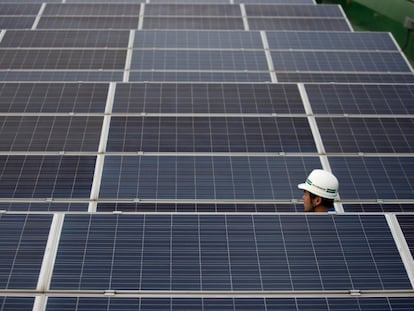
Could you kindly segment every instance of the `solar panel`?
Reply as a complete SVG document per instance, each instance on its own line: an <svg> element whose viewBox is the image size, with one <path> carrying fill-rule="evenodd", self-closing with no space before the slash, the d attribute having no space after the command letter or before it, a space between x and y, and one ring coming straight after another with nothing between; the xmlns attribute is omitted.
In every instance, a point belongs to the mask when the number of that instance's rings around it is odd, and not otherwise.
<svg viewBox="0 0 414 311"><path fill-rule="evenodd" d="M346 203L348 204L343 204L344 211L347 212L357 212L362 213L379 212L388 213L386 212L396 213L400 212L404 213L409 212L413 212L414 210L414 205L410 203L408 204L400 204L388 203L380 204L376 203L356 204L350 204Z"/></svg>
<svg viewBox="0 0 414 311"><path fill-rule="evenodd" d="M42 15L47 16L53 15L64 16L109 16L107 15L116 16L120 16L139 15L140 11L140 4L110 3L101 3L98 5L90 3L75 4L69 3L55 4L50 4L46 5Z"/></svg>
<svg viewBox="0 0 414 311"><path fill-rule="evenodd" d="M137 31L135 34L134 45L134 49L149 48L192 49L257 49L263 46L259 32L233 31L187 31L178 31L170 30L168 31Z"/></svg>
<svg viewBox="0 0 414 311"><path fill-rule="evenodd" d="M327 72L321 73L314 72L310 73L303 72L299 73L291 72L277 72L277 80L280 82L294 82L317 83L355 83L414 83L414 75L410 73L395 74L373 73L343 73L339 72L335 73L331 73Z"/></svg>
<svg viewBox="0 0 414 311"><path fill-rule="evenodd" d="M413 222L414 218L413 215L397 215L397 218L404 236L407 243L412 256L414 256L414 229Z"/></svg>
<svg viewBox="0 0 414 311"><path fill-rule="evenodd" d="M47 240L52 217L51 215L18 215L0 214L0 246L3 251L0 256L1 260L0 288L5 289L35 289L38 281L38 277Z"/></svg>
<svg viewBox="0 0 414 311"><path fill-rule="evenodd" d="M21 4L13 3L0 3L0 15L15 15L13 16L20 15L37 15L39 11L41 6L40 4L28 3Z"/></svg>
<svg viewBox="0 0 414 311"><path fill-rule="evenodd" d="M411 288L394 241L383 216L344 216L336 217L328 216L214 215L187 215L66 215L52 279L51 289L187 290L197 291L204 290L224 291L229 290L295 290L382 289ZM387 262L381 259L387 255Z"/></svg>
<svg viewBox="0 0 414 311"><path fill-rule="evenodd" d="M309 31L347 31L351 30L347 21L343 18L317 18L313 17L305 18L297 18L293 17L285 18L265 18L249 17L248 19L249 29L254 30L275 30L300 31L304 30Z"/></svg>
<svg viewBox="0 0 414 311"><path fill-rule="evenodd" d="M108 84L84 83L2 83L0 86L0 113L68 113L72 112L83 113L103 113L105 109L105 104L108 91Z"/></svg>
<svg viewBox="0 0 414 311"><path fill-rule="evenodd" d="M0 202L0 210L6 210L10 212L43 212L47 211L52 212L88 212L88 203L78 203L74 202L70 203L45 202L34 202Z"/></svg>
<svg viewBox="0 0 414 311"><path fill-rule="evenodd" d="M229 17L241 17L240 7L236 5L228 5L224 4L216 5L210 4L206 5L202 4L190 4L186 5L174 4L150 4L145 5L145 15L148 16L205 16L203 17L211 16L220 17L218 16Z"/></svg>
<svg viewBox="0 0 414 311"><path fill-rule="evenodd" d="M136 198L147 199L204 199L215 200L219 199L234 200L289 200L302 196L295 185L303 181L303 177L315 167L321 167L318 157L252 157L204 156L106 156L105 161L100 192L100 199L132 199ZM291 183L285 181L290 179Z"/></svg>
<svg viewBox="0 0 414 311"><path fill-rule="evenodd" d="M2 16L0 19L0 28L3 29L30 29L32 26L34 22L35 18L35 16L31 17L26 16L12 17L6 16Z"/></svg>
<svg viewBox="0 0 414 311"><path fill-rule="evenodd" d="M126 48L128 45L129 32L125 31L57 31L49 30L13 31L7 31L0 43L0 47L25 47L36 48L40 47L63 48L111 48Z"/></svg>
<svg viewBox="0 0 414 311"><path fill-rule="evenodd" d="M414 138L413 134L414 122L412 119L402 118L317 118L318 127L327 152L333 152L350 153L354 152L379 153L413 153Z"/></svg>
<svg viewBox="0 0 414 311"><path fill-rule="evenodd" d="M31 310L33 306L34 300L34 298L30 297L15 297L7 296L5 297L0 297L0 310L2 311L13 310L18 311L22 311Z"/></svg>
<svg viewBox="0 0 414 311"><path fill-rule="evenodd" d="M321 84L319 85L306 85L305 87L314 113L328 113L333 114L337 113L356 114L412 114L414 110L411 103L414 96L414 86L401 84L397 85L374 85L364 84L358 85L334 84L326 85Z"/></svg>
<svg viewBox="0 0 414 311"><path fill-rule="evenodd" d="M124 299L116 298L102 298L80 297L76 298L60 297L52 297L48 299L47 311L77 311L90 310L94 307L107 310L135 310L139 311L158 310L192 310L213 311L219 309L225 311L237 311L248 310L263 311L276 310L299 311L309 310L332 311L348 310L367 311L374 309L378 310L391 311L399 310L404 311L409 311L414 302L412 298L381 297L369 298L190 298L186 299L182 298L128 298Z"/></svg>
<svg viewBox="0 0 414 311"><path fill-rule="evenodd" d="M311 5L268 5L264 4L258 5L254 5L246 4L245 7L246 13L248 17L268 16L275 17L313 17L311 18L320 17L325 17L323 18L334 17L339 18L344 17L342 12L339 6L335 5L317 5L319 6Z"/></svg>
<svg viewBox="0 0 414 311"><path fill-rule="evenodd" d="M129 77L129 82L172 82L176 83L177 82L226 82L224 83L233 82L247 83L256 82L263 82L270 83L272 79L271 78L269 72L254 72L246 70L238 72L210 71L202 71L196 70L179 72L181 71L163 71L148 70L144 71L131 71Z"/></svg>
<svg viewBox="0 0 414 311"><path fill-rule="evenodd" d="M106 29L110 30L115 29L133 29L137 28L138 22L138 17L104 16L106 17L88 16L46 16L41 18L37 26L37 29L48 29L52 30L59 29L65 30L66 29L95 29L99 30Z"/></svg>
<svg viewBox="0 0 414 311"><path fill-rule="evenodd" d="M315 152L316 149L308 122L306 118L226 118L218 117L214 118L200 117L195 118L183 117L152 117L146 118L112 117L107 149L108 152L135 152L139 151L150 152Z"/></svg>
<svg viewBox="0 0 414 311"><path fill-rule="evenodd" d="M243 19L236 17L232 18L216 17L208 17L206 18L196 17L145 17L143 24L143 30L160 29L197 29L220 30L244 30Z"/></svg>
<svg viewBox="0 0 414 311"><path fill-rule="evenodd" d="M78 71L69 69L67 70L42 70L34 69L33 71L17 70L12 70L0 71L0 81L11 82L26 82L24 81L33 82L39 81L46 82L74 82L85 81L96 82L123 81L124 72L120 70L116 71L108 70L104 70L97 68L92 70L86 69L81 69Z"/></svg>
<svg viewBox="0 0 414 311"><path fill-rule="evenodd" d="M29 117L14 116L0 117L0 151L75 151L84 152L88 151L97 152L103 119L102 117Z"/></svg>
<svg viewBox="0 0 414 311"><path fill-rule="evenodd" d="M0 177L0 198L49 198L53 197L58 198L89 198L95 163L95 156L38 156L34 155L26 156L16 155L14 156L0 156L0 167L2 173Z"/></svg>
<svg viewBox="0 0 414 311"><path fill-rule="evenodd" d="M208 84L196 83L188 84L166 83L126 83L124 84L117 84L114 97L113 113L181 113L252 113L257 114L286 113L295 113L304 114L304 109L297 85L290 84L221 84L216 83Z"/></svg>

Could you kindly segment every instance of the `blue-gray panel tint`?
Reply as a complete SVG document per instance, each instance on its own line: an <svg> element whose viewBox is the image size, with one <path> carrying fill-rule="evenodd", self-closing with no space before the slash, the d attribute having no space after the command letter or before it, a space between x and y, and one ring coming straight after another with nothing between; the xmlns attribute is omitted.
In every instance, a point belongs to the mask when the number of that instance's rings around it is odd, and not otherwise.
<svg viewBox="0 0 414 311"><path fill-rule="evenodd" d="M201 16L205 17L209 16L220 17L218 16L229 17L241 17L240 7L237 5L222 4L218 5L204 4L189 4L185 5L175 4L167 4L147 4L145 7L145 16Z"/></svg>
<svg viewBox="0 0 414 311"><path fill-rule="evenodd" d="M173 70L221 70L225 71L234 70L240 71L247 70L252 70L256 71L263 70L268 70L268 67L264 51L229 51L225 50L219 51L215 50L209 51L204 50L200 51L186 50L134 50L131 63L131 69L144 69Z"/></svg>
<svg viewBox="0 0 414 311"><path fill-rule="evenodd" d="M35 82L39 81L46 82L51 81L70 82L70 81L77 82L81 81L100 82L112 82L116 81L123 82L123 71L120 70L116 71L106 71L98 69L92 70L73 71L69 69L70 70L37 70L33 71L15 70L0 71L0 81L15 82L24 82L22 81Z"/></svg>
<svg viewBox="0 0 414 311"><path fill-rule="evenodd" d="M250 30L285 30L294 31L292 30L301 31L305 30L310 31L351 31L350 27L345 18L328 18L330 19L313 17L311 18L293 18L295 17L287 18L257 18L249 17L248 20Z"/></svg>
<svg viewBox="0 0 414 311"><path fill-rule="evenodd" d="M308 51L272 51L271 54L273 60L273 64L276 71L302 71L307 72L311 71L344 72L408 72L412 72L400 52L348 52L340 51L336 52L330 51L319 51L314 52Z"/></svg>
<svg viewBox="0 0 414 311"><path fill-rule="evenodd" d="M286 204L280 203L275 204L267 203L228 203L152 203L127 203L116 202L112 203L97 203L97 211L102 212L111 212L115 211L132 212L153 212L162 213L185 212L210 213L218 212L239 213L248 212L252 213L257 212L296 212L303 211L303 203L296 203ZM0 209L2 206L0 203Z"/></svg>
<svg viewBox="0 0 414 311"><path fill-rule="evenodd" d="M60 151L97 152L100 139L103 117L78 117L56 116L10 116L0 117L0 151L37 151L41 152L56 151Z"/></svg>
<svg viewBox="0 0 414 311"><path fill-rule="evenodd" d="M305 86L308 97L314 113L323 113L336 114L334 113L347 114L414 114L413 100L414 96L414 85L357 85L335 84L311 84Z"/></svg>
<svg viewBox="0 0 414 311"><path fill-rule="evenodd" d="M127 17L113 16L98 17L96 16L45 16L40 19L36 29L53 29L51 30L61 29L65 30L66 29L106 29L110 30L117 29L137 29L138 25L138 17L126 16Z"/></svg>
<svg viewBox="0 0 414 311"><path fill-rule="evenodd" d="M9 49L5 50L0 50L0 69L20 69L52 70L67 69L74 70L113 69L125 69L126 50L106 50L102 49L98 50L68 50L64 49L60 50L36 49L25 50L15 49Z"/></svg>
<svg viewBox="0 0 414 311"><path fill-rule="evenodd" d="M139 151L150 152L316 152L316 148L307 118L292 118L214 117L112 117L107 146L107 152L135 152ZM0 138L2 132L0 129Z"/></svg>
<svg viewBox="0 0 414 311"><path fill-rule="evenodd" d="M38 14L41 7L41 5L39 4L27 3L22 4L6 3L0 3L0 15L36 15Z"/></svg>
<svg viewBox="0 0 414 311"><path fill-rule="evenodd" d="M75 4L67 3L60 4L48 4L41 15L46 16L52 15L67 16L120 16L139 15L140 11L140 4L113 3L104 4L102 3L98 5L90 3Z"/></svg>
<svg viewBox="0 0 414 311"><path fill-rule="evenodd" d="M227 72L213 71L190 71L186 72L178 71L157 71L149 70L140 72L134 71L130 71L129 81L134 82L146 82L150 81L159 82L211 82L215 83L220 82L239 82L243 83L262 82L271 83L271 78L269 72L238 71Z"/></svg>
<svg viewBox="0 0 414 311"><path fill-rule="evenodd" d="M403 232L405 239L407 243L412 256L414 256L414 215L397 215L398 221Z"/></svg>
<svg viewBox="0 0 414 311"><path fill-rule="evenodd" d="M129 31L96 31L72 30L68 31L40 30L30 30L25 31L7 31L0 43L0 47L29 47L34 48L38 47L69 48L107 48L128 47L129 35Z"/></svg>
<svg viewBox="0 0 414 311"><path fill-rule="evenodd" d="M176 48L199 49L211 48L218 49L261 49L262 45L261 37L259 32L233 31L171 31L138 31L135 33L134 48L168 48L172 49Z"/></svg>
<svg viewBox="0 0 414 311"><path fill-rule="evenodd" d="M254 5L246 4L245 6L247 17L258 16L281 17L343 17L343 14L339 6L335 5L273 5Z"/></svg>
<svg viewBox="0 0 414 311"><path fill-rule="evenodd" d="M16 17L6 16L1 16L0 21L0 29L30 29L32 26L35 20L35 16L20 16Z"/></svg>
<svg viewBox="0 0 414 311"><path fill-rule="evenodd" d="M325 50L370 50L374 51L383 50L391 50L396 51L398 50L397 46L390 35L388 33L370 32L308 32L299 32L266 32L267 39L270 49L302 49Z"/></svg>
<svg viewBox="0 0 414 311"><path fill-rule="evenodd" d="M331 82L346 83L396 83L400 84L405 83L414 83L414 75L411 73L391 74L369 73L331 73L319 73L315 72L311 73L300 72L302 73L288 72L276 72L278 82L313 82L326 82L333 83Z"/></svg>
<svg viewBox="0 0 414 311"><path fill-rule="evenodd" d="M43 212L47 211L56 212L88 212L88 203L65 203L47 202L43 202L35 201L30 203L22 202L0 202L0 210L6 210L12 212Z"/></svg>
<svg viewBox="0 0 414 311"><path fill-rule="evenodd" d="M35 289L36 287L49 232L49 228L52 220L52 215L28 215L22 214L18 215L8 214L2 214L0 217L0 249L3 249L0 253L0 289Z"/></svg>
<svg viewBox="0 0 414 311"><path fill-rule="evenodd" d="M273 113L299 113L303 114L305 112L297 86L292 84L220 84L216 83L208 84L137 83L117 84L115 94L113 109L113 113L139 113L143 112L150 113L250 113L259 114L264 113L268 114Z"/></svg>
<svg viewBox="0 0 414 311"><path fill-rule="evenodd" d="M314 0L235 0L232 2L236 3L255 4L315 4ZM162 1L167 1L165 0L159 0Z"/></svg>
<svg viewBox="0 0 414 311"><path fill-rule="evenodd" d="M414 119L404 118L345 118L341 117L335 118L321 118L316 119L318 126L326 152L354 153L358 152L375 153L414 153Z"/></svg>
<svg viewBox="0 0 414 311"><path fill-rule="evenodd" d="M0 83L0 113L67 113L71 112L84 113L104 113L108 89L108 84L80 83Z"/></svg>
<svg viewBox="0 0 414 311"><path fill-rule="evenodd" d="M66 215L51 282L51 289L67 289L162 290L216 290L220 291L239 290L359 290L411 289L410 283L384 216L322 216L232 215L199 215L193 214L131 215Z"/></svg>
<svg viewBox="0 0 414 311"><path fill-rule="evenodd" d="M414 177L412 173L414 170L414 158L409 156L405 157L335 157L333 156L328 158L333 171L340 181L340 187L339 192L342 199L362 200L364 199L383 200L391 199L412 200L414 191Z"/></svg>
<svg viewBox="0 0 414 311"><path fill-rule="evenodd" d="M386 203L379 204L379 203L352 204L344 203L343 208L345 212L362 212L366 213L373 212L390 212L394 213L401 212L414 212L414 204L410 203L406 204Z"/></svg>
<svg viewBox="0 0 414 311"><path fill-rule="evenodd" d="M287 311L304 311L308 310L331 311L411 311L414 299L410 297L405 297L397 298L393 297L357 298L115 298L65 297L49 297L46 311L82 311L101 310L116 311L120 310L147 311L181 311L185 310L214 311L278 311L282 310Z"/></svg>
<svg viewBox="0 0 414 311"><path fill-rule="evenodd" d="M145 17L143 24L143 30L159 29L164 30L173 29L198 30L196 29L205 30L243 30L244 28L243 22L242 18L236 17L210 17L206 18L198 17Z"/></svg>
<svg viewBox="0 0 414 311"><path fill-rule="evenodd" d="M23 156L18 155L14 156L0 156L0 198L89 198L93 177L95 162L95 156Z"/></svg>
<svg viewBox="0 0 414 311"><path fill-rule="evenodd" d="M9 310L18 311L27 311L32 310L34 302L34 298L32 297L19 297L8 296L4 297L0 297L0 311L11 311Z"/></svg>
<svg viewBox="0 0 414 311"><path fill-rule="evenodd" d="M266 199L275 199L290 200L301 197L301 193L297 188L298 183L303 182L304 176L315 167L321 167L318 157L252 157L202 156L198 157L186 156L106 156L104 166L100 194L100 198L115 199L129 199L133 198L156 199L249 199L253 200Z"/></svg>

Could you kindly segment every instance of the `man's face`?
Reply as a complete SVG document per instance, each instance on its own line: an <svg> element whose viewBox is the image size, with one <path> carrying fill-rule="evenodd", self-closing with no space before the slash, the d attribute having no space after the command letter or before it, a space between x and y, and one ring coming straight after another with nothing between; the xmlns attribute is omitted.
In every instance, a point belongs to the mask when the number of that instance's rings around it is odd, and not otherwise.
<svg viewBox="0 0 414 311"><path fill-rule="evenodd" d="M313 201L311 197L309 192L305 190L304 189L303 198L302 196L304 206L304 210L305 212L309 212L313 211Z"/></svg>

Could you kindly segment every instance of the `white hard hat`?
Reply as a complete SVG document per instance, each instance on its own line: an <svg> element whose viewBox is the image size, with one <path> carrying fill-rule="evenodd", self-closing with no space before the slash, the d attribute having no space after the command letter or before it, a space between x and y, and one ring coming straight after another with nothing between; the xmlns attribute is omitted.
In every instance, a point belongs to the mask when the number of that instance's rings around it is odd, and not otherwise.
<svg viewBox="0 0 414 311"><path fill-rule="evenodd" d="M339 184L337 178L331 173L327 171L319 169L314 169L309 175L304 183L298 184L298 188L309 191L311 193L321 197L329 199L333 199L337 196L338 188Z"/></svg>

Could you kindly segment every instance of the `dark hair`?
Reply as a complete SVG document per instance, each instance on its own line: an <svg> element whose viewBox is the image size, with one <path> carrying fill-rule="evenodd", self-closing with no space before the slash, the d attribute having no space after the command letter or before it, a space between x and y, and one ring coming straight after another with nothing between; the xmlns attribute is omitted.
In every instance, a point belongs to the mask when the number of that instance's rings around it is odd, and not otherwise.
<svg viewBox="0 0 414 311"><path fill-rule="evenodd" d="M322 199L321 204L322 205L328 208L330 208L334 207L334 201L335 200L331 199L324 198L320 196L319 197ZM318 197L319 196L312 193L310 191L309 194L311 198L312 199L316 198L317 197Z"/></svg>

